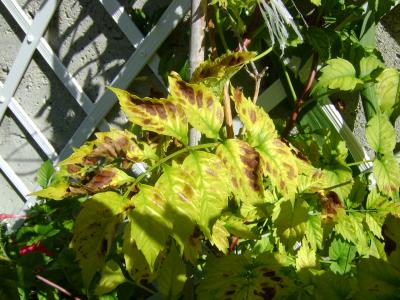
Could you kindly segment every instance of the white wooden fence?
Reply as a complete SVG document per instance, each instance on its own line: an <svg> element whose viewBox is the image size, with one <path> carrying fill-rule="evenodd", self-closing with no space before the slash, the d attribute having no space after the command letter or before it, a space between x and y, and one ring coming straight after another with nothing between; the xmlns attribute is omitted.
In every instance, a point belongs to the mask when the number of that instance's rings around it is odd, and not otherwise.
<svg viewBox="0 0 400 300"><path fill-rule="evenodd" d="M60 1L55 0L44 0L33 20L22 9L15 0L0 0L25 34L25 36L14 63L4 83L0 83L0 123L7 108L24 128L38 148L51 160L55 163L69 155L73 146L76 147L81 145L86 141L96 128L103 131L108 130L110 126L104 118L116 102L115 96L107 90L94 103L89 97L53 51L43 35ZM82 108L87 115L60 153L56 152L53 146L43 134L13 96L23 76L35 50L37 50L76 101ZM99 4L103 6L136 50L121 68L110 85L125 89L147 64L162 84L162 80L158 74L159 58L156 53L160 46L190 9L190 0L174 0L164 12L156 25L145 38L117 0L98 0ZM350 130L332 104L327 103L317 109L330 119L337 130L348 142L349 150L356 161L368 159L363 148L359 144ZM30 191L17 174L17 170L13 170L7 161L0 156L0 169L18 194L26 204L26 209L36 201L27 195L32 191ZM276 81L260 95L259 103L268 111L275 107L281 101L287 97L280 81ZM370 164L361 165L361 169L369 168ZM0 213L2 212L1 197L0 199ZM26 101L30 101L29 97Z"/></svg>

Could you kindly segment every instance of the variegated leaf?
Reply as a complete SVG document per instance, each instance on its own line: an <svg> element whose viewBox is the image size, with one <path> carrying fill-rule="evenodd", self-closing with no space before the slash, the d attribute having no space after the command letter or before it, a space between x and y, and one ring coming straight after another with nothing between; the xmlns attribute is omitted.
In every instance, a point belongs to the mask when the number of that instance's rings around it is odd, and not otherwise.
<svg viewBox="0 0 400 300"><path fill-rule="evenodd" d="M298 171L295 157L288 146L279 139L272 139L256 147L256 150L260 153L262 165L264 173L270 177L272 183L278 190L281 194L289 199L294 199L294 196L297 191L298 175Z"/></svg>
<svg viewBox="0 0 400 300"><path fill-rule="evenodd" d="M124 172L114 167L107 167L99 170L93 178L85 185L82 187L92 193L98 192L107 188L116 188L121 186L127 183L134 181L134 178L128 175Z"/></svg>
<svg viewBox="0 0 400 300"><path fill-rule="evenodd" d="M228 139L216 149L216 153L221 159L229 171L229 177L231 181L234 194L237 198L246 203L254 204L262 202L263 196L263 192L260 159L260 155L250 145L243 141L235 139Z"/></svg>
<svg viewBox="0 0 400 300"><path fill-rule="evenodd" d="M103 266L105 259L111 248L113 239L117 229L117 225L122 221L122 214L127 205L127 201L120 195L114 192L106 192L94 195L93 198L85 202L81 211L76 220L71 244L76 253L79 264L82 270L82 276L85 287L88 287L96 271Z"/></svg>
<svg viewBox="0 0 400 300"><path fill-rule="evenodd" d="M200 247L200 242L198 239L200 234L196 228L196 222L198 218L199 196L199 191L195 189L195 182L191 175L181 166L174 164L170 166L163 165L163 173L156 182L155 187L160 191L161 191L167 201L166 214L174 221L173 226L173 237L181 248L181 252L183 252L188 259L194 262L196 260L198 251Z"/></svg>
<svg viewBox="0 0 400 300"><path fill-rule="evenodd" d="M228 197L230 193L231 187L228 177L228 171L221 160L216 155L202 151L194 151L185 159L182 166L191 176L194 180L194 188L198 193L199 199L195 202L197 205L196 211L197 209L196 221L207 238L211 239L211 230L215 222L220 215L222 210L228 206Z"/></svg>
<svg viewBox="0 0 400 300"><path fill-rule="evenodd" d="M387 195L392 196L398 194L400 185L400 178L399 176L400 172L400 168L398 163L393 154L382 155L379 159L375 159L373 165L373 173L375 177L379 190L383 193Z"/></svg>
<svg viewBox="0 0 400 300"><path fill-rule="evenodd" d="M177 76L170 76L169 78L170 90L172 97L178 101L183 107L189 122L192 126L210 138L217 139L219 138L219 132L223 122L224 117L223 108L219 101L208 88L200 84L188 84Z"/></svg>
<svg viewBox="0 0 400 300"><path fill-rule="evenodd" d="M110 88L117 96L122 109L125 113L131 122L140 126L145 130L152 131L160 134L174 137L187 144L188 140L187 136L188 132L188 126L185 114L181 106L170 98L166 99L147 98L141 98L126 91L115 88Z"/></svg>
<svg viewBox="0 0 400 300"><path fill-rule="evenodd" d="M214 245L222 252L225 254L229 253L228 252L229 246L229 241L228 239L230 235L226 228L225 229L224 224L221 220L217 220L215 224L213 226L212 232L212 236L210 242Z"/></svg>
<svg viewBox="0 0 400 300"><path fill-rule="evenodd" d="M167 216L166 209L167 204L166 200L160 191L154 187L144 185L140 185L140 192L131 199L135 208L128 214L128 218L130 221L132 238L134 239L138 248L144 255L149 265L151 271L153 272L154 264L160 252L164 247L168 237L172 229L172 220Z"/></svg>
<svg viewBox="0 0 400 300"><path fill-rule="evenodd" d="M62 200L63 199L69 195L69 184L66 182L59 182L49 186L46 188L29 194L29 195L34 196L40 197L48 199L58 200Z"/></svg>
<svg viewBox="0 0 400 300"><path fill-rule="evenodd" d="M235 103L236 110L239 116L245 127L248 134L248 140L250 145L254 147L260 146L269 141L273 139L277 138L277 133L273 122L266 112L261 108L257 106L250 100L246 98L240 90L234 90L233 93L233 99Z"/></svg>
<svg viewBox="0 0 400 300"><path fill-rule="evenodd" d="M200 64L193 73L191 81L194 82L203 81L208 78L224 78L228 79L234 75L244 64L248 62L255 57L256 53L254 52L231 52L223 55L212 61L208 60Z"/></svg>

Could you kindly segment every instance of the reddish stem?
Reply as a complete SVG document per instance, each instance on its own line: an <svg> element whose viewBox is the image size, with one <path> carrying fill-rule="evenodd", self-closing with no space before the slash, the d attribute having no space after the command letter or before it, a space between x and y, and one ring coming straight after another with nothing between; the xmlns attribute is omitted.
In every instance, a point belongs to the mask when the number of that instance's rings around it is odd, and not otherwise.
<svg viewBox="0 0 400 300"><path fill-rule="evenodd" d="M232 239L232 241L229 248L229 251L232 252L234 251L239 241L239 237L235 236L233 236Z"/></svg>
<svg viewBox="0 0 400 300"><path fill-rule="evenodd" d="M56 289L65 295L72 298L76 300L81 300L81 298L73 296L69 291L53 282L39 275L36 275L36 278L40 281L49 286Z"/></svg>
<svg viewBox="0 0 400 300"><path fill-rule="evenodd" d="M304 87L303 91L301 95L296 101L295 107L291 114L290 118L287 123L282 138L287 139L289 133L297 121L299 113L305 102L305 98L307 97L311 90L312 85L315 80L317 72L318 58L318 54L314 54L313 57L312 65L310 73L307 81Z"/></svg>

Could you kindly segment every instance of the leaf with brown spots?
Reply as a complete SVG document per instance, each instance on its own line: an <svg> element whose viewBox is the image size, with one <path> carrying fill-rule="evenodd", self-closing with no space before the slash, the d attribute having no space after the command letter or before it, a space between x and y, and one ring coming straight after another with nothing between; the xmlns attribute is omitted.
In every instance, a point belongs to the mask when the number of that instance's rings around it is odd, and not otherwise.
<svg viewBox="0 0 400 300"><path fill-rule="evenodd" d="M121 186L127 183L134 181L135 179L117 168L111 167L107 167L99 170L96 175L83 187L92 193L95 193L108 188L116 188Z"/></svg>
<svg viewBox="0 0 400 300"><path fill-rule="evenodd" d="M243 141L235 139L228 139L216 149L217 156L221 159L229 171L228 175L231 182L233 192L237 198L246 203L255 204L263 202L263 193L260 157L259 153L250 146L250 145Z"/></svg>
<svg viewBox="0 0 400 300"><path fill-rule="evenodd" d="M147 261L142 252L138 249L131 231L132 227L128 224L125 228L123 238L122 251L124 255L125 265L127 271L131 278L136 282L142 284L147 284L152 282L156 277L156 272L151 272ZM159 264L156 264L155 269L158 269Z"/></svg>
<svg viewBox="0 0 400 300"><path fill-rule="evenodd" d="M161 250L163 249L172 229L172 220L166 214L166 207L167 203L165 198L161 192L155 187L144 185L140 185L140 192L134 196L131 200L136 207L127 215L130 222L132 238L134 239L138 248L144 255L151 271L153 271L155 262Z"/></svg>
<svg viewBox="0 0 400 300"><path fill-rule="evenodd" d="M199 84L188 84L177 76L169 76L170 90L172 97L178 101L183 107L188 119L189 123L207 137L215 139L219 139L219 134L224 118L223 108L218 98L216 98L210 90L203 85Z"/></svg>
<svg viewBox="0 0 400 300"><path fill-rule="evenodd" d="M256 147L262 145L267 142L273 139L277 138L277 133L275 129L275 126L272 120L264 110L256 105L250 100L245 97L241 91L237 90L232 90L232 100L234 101L236 110L238 114L246 129L248 136L248 142L252 147Z"/></svg>
<svg viewBox="0 0 400 300"><path fill-rule="evenodd" d="M163 195L167 201L166 208L166 212L167 218L173 219L173 236L180 247L186 258L195 263L197 256L200 245L193 243L194 239L193 233L195 232L196 222L198 218L199 196L199 192L195 187L195 182L191 175L181 166L174 163L172 166L163 165L163 173L156 182L155 186Z"/></svg>
<svg viewBox="0 0 400 300"><path fill-rule="evenodd" d="M185 159L182 166L191 176L194 180L194 188L198 193L199 200L195 202L197 206L195 219L201 230L208 239L211 239L211 231L214 224L222 212L228 205L228 199L231 189L231 185L228 176L228 171L220 158L214 154L209 153L202 151L194 151Z"/></svg>
<svg viewBox="0 0 400 300"><path fill-rule="evenodd" d="M131 122L140 126L145 130L152 131L160 134L174 137L186 144L188 143L188 126L185 114L180 104L170 98L166 99L142 98L131 94L123 90L115 88L110 88L117 96L120 103L121 107Z"/></svg>
<svg viewBox="0 0 400 300"><path fill-rule="evenodd" d="M297 191L298 179L298 171L295 157L288 146L279 139L273 139L255 147L261 156L261 161L264 173L270 177L272 183L282 195L288 199L293 199Z"/></svg>
<svg viewBox="0 0 400 300"><path fill-rule="evenodd" d="M88 287L95 273L104 266L105 259L111 248L114 237L119 224L123 218L122 213L127 201L120 195L114 192L107 192L94 195L92 199L86 201L83 206L76 220L71 245L75 252L82 272L83 284Z"/></svg>
<svg viewBox="0 0 400 300"><path fill-rule="evenodd" d="M232 77L236 72L240 70L242 66L250 61L257 54L254 52L232 52L223 55L214 60L208 60L202 63L197 67L192 76L191 82L196 82L203 81L208 78L223 78L226 80Z"/></svg>
<svg viewBox="0 0 400 300"><path fill-rule="evenodd" d="M289 294L293 292L294 285L281 271L282 267L270 253L265 253L255 258L248 255L233 255L219 257L209 256L207 258L204 271L204 278L200 283L197 289L198 300L219 299L253 299L257 300L268 299L288 299Z"/></svg>

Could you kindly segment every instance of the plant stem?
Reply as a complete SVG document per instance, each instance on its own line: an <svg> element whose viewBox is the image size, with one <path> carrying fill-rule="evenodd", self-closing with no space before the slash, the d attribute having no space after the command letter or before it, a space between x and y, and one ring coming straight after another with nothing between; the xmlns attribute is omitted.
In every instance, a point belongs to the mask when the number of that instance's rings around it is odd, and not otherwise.
<svg viewBox="0 0 400 300"><path fill-rule="evenodd" d="M40 281L49 286L58 290L59 291L63 294L76 300L81 300L81 298L77 297L75 297L67 290L53 282L39 275L36 275L36 278Z"/></svg>
<svg viewBox="0 0 400 300"><path fill-rule="evenodd" d="M189 62L189 66L190 78L193 73L200 63L204 61L204 52L206 20L207 4L207 0L192 0L191 15L191 32L190 45ZM201 137L200 131L199 133L195 128L190 128L189 133L189 145L192 146L197 145Z"/></svg>
<svg viewBox="0 0 400 300"><path fill-rule="evenodd" d="M316 77L317 72L318 58L318 54L314 54L311 69L306 85L305 84L301 97L296 100L295 107L291 114L290 118L287 123L284 132L282 136L286 140L289 134L289 133L297 121L299 114L299 113L305 102L305 99L308 95L311 90L312 85Z"/></svg>
<svg viewBox="0 0 400 300"><path fill-rule="evenodd" d="M220 14L220 10L218 7L216 10L216 15L215 13L216 19L216 24L218 35L220 36L221 42L224 48L225 52L229 52L229 48L224 35L223 30L221 26Z"/></svg>
<svg viewBox="0 0 400 300"><path fill-rule="evenodd" d="M297 96L292 83L289 75L286 69L284 67L284 71L285 77L289 86L290 91L292 95L294 101L296 101L297 97Z"/></svg>
<svg viewBox="0 0 400 300"><path fill-rule="evenodd" d="M361 164L366 163L374 162L374 160L365 160L361 161L355 162L347 164L346 165L347 167L356 166Z"/></svg>
<svg viewBox="0 0 400 300"><path fill-rule="evenodd" d="M194 146L190 146L177 151L167 156L160 160L154 165L143 173L137 177L132 186L128 188L123 197L127 197L134 187L148 174L152 171L160 166L164 163L171 159L184 153L187 152L195 150L208 148L213 147L219 144L220 143L206 143L208 144L203 144Z"/></svg>
<svg viewBox="0 0 400 300"><path fill-rule="evenodd" d="M225 119L227 136L228 139L233 139L234 137L233 125L231 107L230 103L229 88L229 81L227 81L224 86L224 94L223 98L225 115Z"/></svg>
<svg viewBox="0 0 400 300"><path fill-rule="evenodd" d="M273 47L271 47L269 48L263 52L261 53L251 60L253 62L254 62L262 58L267 55L271 52L272 52L273 48Z"/></svg>

